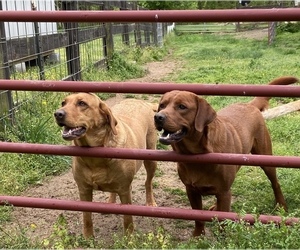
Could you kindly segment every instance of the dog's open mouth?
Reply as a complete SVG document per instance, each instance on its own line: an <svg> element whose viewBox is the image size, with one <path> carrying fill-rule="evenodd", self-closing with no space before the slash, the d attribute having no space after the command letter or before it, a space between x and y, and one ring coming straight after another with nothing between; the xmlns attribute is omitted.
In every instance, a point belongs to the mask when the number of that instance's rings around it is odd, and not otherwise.
<svg viewBox="0 0 300 250"><path fill-rule="evenodd" d="M187 129L185 128L183 128L175 132L171 132L166 130L164 130L159 139L159 140L162 144L169 145L172 143L175 143L183 139L183 138L186 134L187 133Z"/></svg>
<svg viewBox="0 0 300 250"><path fill-rule="evenodd" d="M65 126L64 127L64 128L62 132L62 135L63 139L68 140L73 140L79 137L85 133L86 132L86 128L84 127L80 127L82 126L73 128Z"/></svg>

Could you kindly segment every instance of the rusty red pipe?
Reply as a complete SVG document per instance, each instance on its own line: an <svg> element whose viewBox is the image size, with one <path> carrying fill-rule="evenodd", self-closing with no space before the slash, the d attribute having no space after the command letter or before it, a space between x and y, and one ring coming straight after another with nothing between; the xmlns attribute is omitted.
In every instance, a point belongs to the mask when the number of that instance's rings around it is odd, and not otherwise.
<svg viewBox="0 0 300 250"><path fill-rule="evenodd" d="M283 86L277 85L257 85L235 84L204 84L200 83L196 84L157 83L124 82L109 82L67 81L50 81L28 80L0 80L0 90L7 90L42 91L71 92L69 91L78 92L97 92L120 93L136 93L161 94L173 90L184 90L193 92L197 94L206 95L215 95L248 96L261 96L284 97L300 97L300 87L296 85Z"/></svg>
<svg viewBox="0 0 300 250"><path fill-rule="evenodd" d="M167 161L180 162L197 162L201 164L207 163L243 165L260 166L260 165L281 167L290 168L299 168L300 164L300 157L292 156L281 156L261 155L239 154L231 154L213 153L193 155L187 155L179 154L173 151L137 149L115 148L91 147L81 147L44 144L20 143L4 142L0 142L0 152L13 153L41 154L54 155L79 156L92 157L113 158L147 160Z"/></svg>
<svg viewBox="0 0 300 250"><path fill-rule="evenodd" d="M28 207L33 208L54 209L59 210L82 211L112 214L117 214L141 216L178 219L191 220L198 220L211 222L215 219L222 221L227 219L237 221L242 219L252 224L256 221L254 215L247 214L242 216L236 213L228 212L211 211L201 210L183 209L164 207L153 207L137 205L132 205L116 204L96 202L76 201L52 199L38 198L14 196L0 196L0 205L12 205L16 207ZM283 222L280 216L260 215L257 219L263 223L268 223L272 222L279 224ZM284 223L288 225L299 222L299 218L288 218Z"/></svg>
<svg viewBox="0 0 300 250"><path fill-rule="evenodd" d="M300 21L300 8L274 8L272 9L257 9L213 10L175 10L127 11L0 11L0 21L9 22L250 22L283 21Z"/></svg>

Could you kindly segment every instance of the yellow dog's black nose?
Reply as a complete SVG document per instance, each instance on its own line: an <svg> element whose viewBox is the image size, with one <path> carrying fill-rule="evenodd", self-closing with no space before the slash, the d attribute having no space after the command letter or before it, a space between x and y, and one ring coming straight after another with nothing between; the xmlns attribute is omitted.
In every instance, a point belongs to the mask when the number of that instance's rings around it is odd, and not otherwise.
<svg viewBox="0 0 300 250"><path fill-rule="evenodd" d="M66 113L64 110L58 109L60 110L57 110L54 114L54 116L56 120L58 123L61 122L65 119Z"/></svg>

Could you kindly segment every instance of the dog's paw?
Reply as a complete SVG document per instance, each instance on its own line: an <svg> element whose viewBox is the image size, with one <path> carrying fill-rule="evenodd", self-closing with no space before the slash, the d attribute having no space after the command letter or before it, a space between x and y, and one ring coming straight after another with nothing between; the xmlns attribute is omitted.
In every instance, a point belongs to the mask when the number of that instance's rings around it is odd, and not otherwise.
<svg viewBox="0 0 300 250"><path fill-rule="evenodd" d="M146 205L147 206L157 207L157 205L155 201L151 202L147 202Z"/></svg>

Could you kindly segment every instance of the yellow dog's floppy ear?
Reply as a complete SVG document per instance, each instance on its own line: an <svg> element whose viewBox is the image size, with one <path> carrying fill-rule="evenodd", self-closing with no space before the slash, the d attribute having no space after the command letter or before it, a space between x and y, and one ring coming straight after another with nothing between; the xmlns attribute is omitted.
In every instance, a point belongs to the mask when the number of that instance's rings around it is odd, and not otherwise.
<svg viewBox="0 0 300 250"><path fill-rule="evenodd" d="M205 126L206 126L210 123L215 119L217 115L216 112L206 100L197 96L195 97L197 100L197 111L195 119L195 128L198 132L202 132Z"/></svg>
<svg viewBox="0 0 300 250"><path fill-rule="evenodd" d="M101 101L99 105L99 109L101 113L105 115L110 126L114 135L117 135L116 124L117 126L117 121L113 115L110 109L105 103Z"/></svg>

